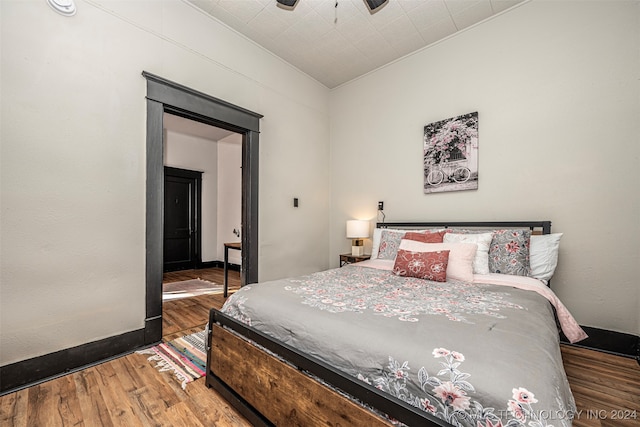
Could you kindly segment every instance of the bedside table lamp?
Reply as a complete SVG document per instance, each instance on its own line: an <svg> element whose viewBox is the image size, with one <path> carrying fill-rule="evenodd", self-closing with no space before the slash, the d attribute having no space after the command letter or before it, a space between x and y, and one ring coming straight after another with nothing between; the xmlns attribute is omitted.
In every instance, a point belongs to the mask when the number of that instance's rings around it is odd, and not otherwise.
<svg viewBox="0 0 640 427"><path fill-rule="evenodd" d="M362 239L369 237L369 222L362 220L348 220L346 227L346 237L352 239L352 256L360 256L364 255L364 248Z"/></svg>

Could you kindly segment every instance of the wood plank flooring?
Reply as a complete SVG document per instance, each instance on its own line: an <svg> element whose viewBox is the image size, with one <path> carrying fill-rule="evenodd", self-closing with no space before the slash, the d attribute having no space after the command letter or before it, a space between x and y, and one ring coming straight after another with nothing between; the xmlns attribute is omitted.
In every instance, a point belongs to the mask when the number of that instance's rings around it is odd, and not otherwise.
<svg viewBox="0 0 640 427"><path fill-rule="evenodd" d="M163 336L166 341L193 332L188 332L189 328L198 327L205 324L208 320L209 312L212 307L221 307L225 300L222 294L212 294L195 297L168 301L163 303ZM222 268L207 268L209 269L190 270L164 273L163 281L167 283L172 282L200 278L215 283L224 284L224 274ZM228 274L230 295L240 287L240 276L238 271L230 270Z"/></svg>
<svg viewBox="0 0 640 427"><path fill-rule="evenodd" d="M565 369L577 405L577 416L573 424L577 427L640 426L640 366L636 360L612 355L601 352L565 345L560 345Z"/></svg>
<svg viewBox="0 0 640 427"><path fill-rule="evenodd" d="M184 391L171 373L158 371L143 355L131 354L0 397L0 426L32 427L85 426L251 426L248 422L214 391L206 387L203 378L190 383ZM578 408L578 416L573 424L577 427L628 427L640 425L640 367L635 360L584 349L562 345L562 353L565 367ZM168 340L202 330L208 319L210 307L220 308L224 302L223 295L216 294L166 302L163 307L164 340ZM169 281L201 277L222 284L222 270L205 272L201 270L186 272L175 279L177 273L170 273ZM231 271L230 276L230 290L239 288L239 273ZM631 414L636 409L636 418L616 419Z"/></svg>

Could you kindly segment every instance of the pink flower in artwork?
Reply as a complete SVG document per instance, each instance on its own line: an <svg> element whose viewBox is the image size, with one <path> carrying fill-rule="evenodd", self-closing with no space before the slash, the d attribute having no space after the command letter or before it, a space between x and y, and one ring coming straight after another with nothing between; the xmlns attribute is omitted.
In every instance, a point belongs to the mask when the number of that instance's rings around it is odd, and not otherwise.
<svg viewBox="0 0 640 427"><path fill-rule="evenodd" d="M463 362L465 359L464 355L458 352L454 351L452 351L451 354L452 356L456 361Z"/></svg>
<svg viewBox="0 0 640 427"><path fill-rule="evenodd" d="M450 382L448 381L443 383L437 387L432 390L442 401L444 403L453 407L454 409L463 411L469 408L470 404L470 398L466 396L466 393L455 386Z"/></svg>
<svg viewBox="0 0 640 427"><path fill-rule="evenodd" d="M509 400L508 402L508 406L509 412L519 420L524 421L526 417L525 414L524 410L521 404L513 400Z"/></svg>
<svg viewBox="0 0 640 427"><path fill-rule="evenodd" d="M516 389L516 388L512 389L513 397L516 401L523 403L537 403L538 401L535 397L533 393L530 392L526 389L521 387Z"/></svg>
<svg viewBox="0 0 640 427"><path fill-rule="evenodd" d="M517 253L520 249L520 248L519 244L515 241L511 241L506 244L505 243L505 248L508 252L513 253Z"/></svg>
<svg viewBox="0 0 640 427"><path fill-rule="evenodd" d="M432 353L434 357L438 358L439 357L444 357L449 355L450 353L450 351L444 348L435 348Z"/></svg>
<svg viewBox="0 0 640 427"><path fill-rule="evenodd" d="M395 373L395 377L399 379L405 378L404 377L404 372L400 369L396 369Z"/></svg>

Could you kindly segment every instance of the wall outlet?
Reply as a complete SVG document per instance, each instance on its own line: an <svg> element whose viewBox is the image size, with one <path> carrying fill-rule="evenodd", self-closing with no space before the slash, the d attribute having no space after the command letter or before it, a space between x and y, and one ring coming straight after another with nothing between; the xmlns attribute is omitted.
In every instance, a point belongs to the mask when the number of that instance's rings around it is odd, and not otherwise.
<svg viewBox="0 0 640 427"><path fill-rule="evenodd" d="M383 201L379 201L378 204L378 210L384 210L384 203Z"/></svg>

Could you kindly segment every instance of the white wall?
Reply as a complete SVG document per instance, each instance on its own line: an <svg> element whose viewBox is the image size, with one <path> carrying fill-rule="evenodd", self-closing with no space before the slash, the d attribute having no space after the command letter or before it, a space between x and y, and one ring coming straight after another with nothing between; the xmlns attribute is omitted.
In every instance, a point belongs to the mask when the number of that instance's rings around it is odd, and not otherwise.
<svg viewBox="0 0 640 427"><path fill-rule="evenodd" d="M640 332L639 282L640 202L640 119L640 17L638 1L533 1L331 92L331 264L337 265L339 252L348 251L349 241L344 238L345 220L375 218L377 200L384 200L387 220L553 220L553 231L563 232L559 265L552 287L581 324L636 334ZM466 192L423 194L422 131L427 123L474 111L479 111L479 190Z"/></svg>
<svg viewBox="0 0 640 427"><path fill-rule="evenodd" d="M224 257L224 243L241 241L233 232L234 229L241 230L242 161L242 134L233 134L219 141L215 141L171 131L167 131L165 137L164 165L203 172L202 179L202 262L222 261ZM241 251L229 250L229 263L241 265Z"/></svg>
<svg viewBox="0 0 640 427"><path fill-rule="evenodd" d="M203 262L219 260L217 253L218 231L217 220L219 208L218 199L218 142L170 131L165 131L164 148L164 165L184 169L202 172L201 237L202 235L201 250L201 258Z"/></svg>
<svg viewBox="0 0 640 427"><path fill-rule="evenodd" d="M233 233L234 229L241 230L242 182L242 135L234 134L217 142L218 152L218 200L217 233L219 237L216 247L217 260L224 260L224 242L239 242L240 238ZM230 263L241 265L241 251L235 250L229 250L228 254Z"/></svg>
<svg viewBox="0 0 640 427"><path fill-rule="evenodd" d="M70 18L56 14L43 0L1 0L0 5L1 162L0 361L3 365L142 328L145 315L145 177L146 81L140 74L144 70L261 114L260 155L260 212L259 273L262 280L287 274L302 274L328 267L328 229L328 89L191 6L178 0L156 1L77 0L78 14ZM301 197L305 210L294 211L288 202L293 193Z"/></svg>

